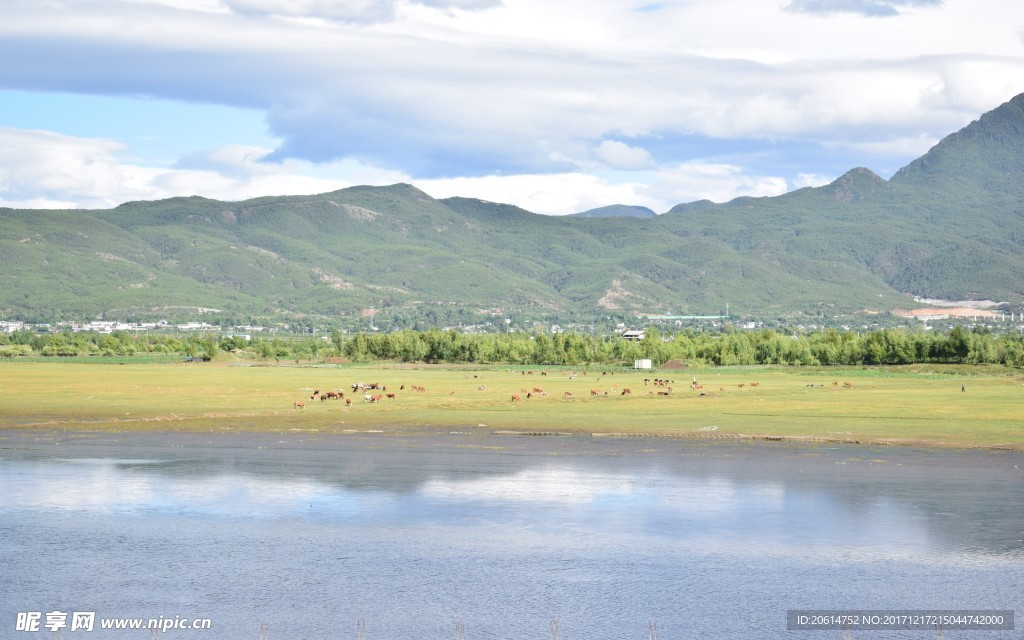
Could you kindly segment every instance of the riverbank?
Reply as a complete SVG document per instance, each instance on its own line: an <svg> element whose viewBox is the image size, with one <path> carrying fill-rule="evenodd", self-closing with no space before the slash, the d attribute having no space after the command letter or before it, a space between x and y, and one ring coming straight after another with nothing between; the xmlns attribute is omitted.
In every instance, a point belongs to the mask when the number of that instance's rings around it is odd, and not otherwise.
<svg viewBox="0 0 1024 640"><path fill-rule="evenodd" d="M408 366L258 366L247 363L112 364L22 363L0 363L0 429L36 429L99 432L166 431L279 433L374 433L410 435L452 431L535 434L585 434L595 437L665 437L713 440L761 439L785 441L1024 449L1024 379L1018 371L987 368L871 368L832 370L808 368L752 368L660 371L418 367ZM357 383L378 384L380 389L352 391ZM320 400L331 392L345 397Z"/></svg>

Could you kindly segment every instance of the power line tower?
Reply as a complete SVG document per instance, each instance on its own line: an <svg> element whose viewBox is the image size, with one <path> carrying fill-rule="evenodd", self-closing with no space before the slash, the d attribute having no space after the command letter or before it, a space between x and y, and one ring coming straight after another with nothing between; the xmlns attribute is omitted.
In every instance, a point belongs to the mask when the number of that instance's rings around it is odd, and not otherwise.
<svg viewBox="0 0 1024 640"><path fill-rule="evenodd" d="M558 640L558 629L559 625L558 620L552 619L549 626L551 636L551 640Z"/></svg>
<svg viewBox="0 0 1024 640"><path fill-rule="evenodd" d="M364 619L359 619L357 622L357 640L366 640L366 625Z"/></svg>
<svg viewBox="0 0 1024 640"><path fill-rule="evenodd" d="M260 640L269 640L269 623L261 623L260 630Z"/></svg>
<svg viewBox="0 0 1024 640"><path fill-rule="evenodd" d="M464 640L464 623L461 621L457 621L455 624L456 640Z"/></svg>
<svg viewBox="0 0 1024 640"><path fill-rule="evenodd" d="M649 623L649 640L657 640L658 635L657 632L657 623L653 621Z"/></svg>
<svg viewBox="0 0 1024 640"><path fill-rule="evenodd" d="M942 626L941 624L937 624L936 627L936 640L944 640L944 635L943 631Z"/></svg>

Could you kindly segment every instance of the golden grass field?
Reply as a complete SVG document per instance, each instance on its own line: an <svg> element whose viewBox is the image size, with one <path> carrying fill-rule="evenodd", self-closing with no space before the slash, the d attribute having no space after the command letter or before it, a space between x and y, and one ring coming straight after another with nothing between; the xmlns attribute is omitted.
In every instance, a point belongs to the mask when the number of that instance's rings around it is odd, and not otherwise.
<svg viewBox="0 0 1024 640"><path fill-rule="evenodd" d="M1024 375L1008 369L891 369L727 368L702 370L646 371L579 369L574 374L563 369L453 368L380 364L369 366L255 366L222 363L168 364L80 364L15 362L0 363L0 427L94 431L170 430L246 432L305 431L329 432L374 431L400 434L471 430L713 438L758 438L1024 449ZM368 404L350 385L360 382L384 384L396 398ZM342 391L353 402L310 400L312 390ZM670 379L671 393L668 388L644 383L644 379ZM694 376L706 395L690 388ZM296 401L305 402L304 409L293 408ZM536 386L547 394L531 393ZM633 394L620 395L627 386Z"/></svg>

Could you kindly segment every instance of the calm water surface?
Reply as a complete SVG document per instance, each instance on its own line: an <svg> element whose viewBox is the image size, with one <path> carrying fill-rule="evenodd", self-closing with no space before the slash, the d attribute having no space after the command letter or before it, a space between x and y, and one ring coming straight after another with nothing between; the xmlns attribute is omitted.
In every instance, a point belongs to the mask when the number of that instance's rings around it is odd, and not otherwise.
<svg viewBox="0 0 1024 640"><path fill-rule="evenodd" d="M0 638L52 637L49 631L15 633L17 612L94 611L98 617L211 618L212 631L168 630L162 639L259 639L260 623L268 623L272 640L357 638L357 621L364 620L366 640L453 639L460 621L466 638L549 639L551 620L557 620L559 639L648 638L651 621L662 639L733 638L842 638L842 631L786 631L788 609L1015 609L1018 619L1014 632L945 631L945 638L1021 639L1024 616L1024 454L1007 452L968 452L836 446L799 447L775 443L694 443L659 439L551 438L443 433L411 438L383 434L220 436L161 434L75 436L7 433L0 446ZM63 632L64 638L150 638L149 631ZM862 631L853 638L935 638L934 631Z"/></svg>

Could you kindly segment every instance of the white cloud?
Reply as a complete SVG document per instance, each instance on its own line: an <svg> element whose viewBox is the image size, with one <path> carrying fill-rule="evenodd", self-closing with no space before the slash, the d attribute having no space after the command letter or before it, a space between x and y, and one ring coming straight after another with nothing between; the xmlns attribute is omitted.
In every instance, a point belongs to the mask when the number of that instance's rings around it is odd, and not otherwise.
<svg viewBox="0 0 1024 640"><path fill-rule="evenodd" d="M614 203L623 203L647 206L651 205L662 206L661 202L654 203L649 196L640 194L643 185L636 183L611 183L595 175L574 172L564 173L448 178L414 181L417 186L435 198L462 196L515 205L532 212L553 215L570 214Z"/></svg>
<svg viewBox="0 0 1024 640"><path fill-rule="evenodd" d="M416 180L417 186L436 198L462 196L513 204L533 212L554 215L570 214L612 204L645 206L659 213L666 212L677 204L707 199L717 202L725 202L741 196L761 197L779 195L789 190L786 180L782 177L747 175L739 166L724 164L683 163L640 172L630 172L626 181L616 174L604 176L579 172L423 180Z"/></svg>
<svg viewBox="0 0 1024 640"><path fill-rule="evenodd" d="M578 212L614 203L646 206L661 213L680 203L705 198L723 202L741 195L776 195L786 190L783 178L745 175L739 167L731 165L685 164L633 172L603 175L578 172L427 179L416 179L406 174L350 160L317 165L301 160L263 161L271 149L244 145L230 145L193 154L172 167L149 167L123 159L132 155L130 147L111 140L72 137L48 132L0 128L0 206L23 208L106 208L131 200L149 200L181 195L197 195L229 201L269 195L317 194L359 184L384 185L410 181L435 198L472 197L516 205L533 212L558 215Z"/></svg>
<svg viewBox="0 0 1024 640"><path fill-rule="evenodd" d="M644 148L634 147L622 142L614 140L603 140L596 148L594 152L596 157L604 164L611 169L630 170L642 169L651 167L653 163L651 156Z"/></svg>
<svg viewBox="0 0 1024 640"><path fill-rule="evenodd" d="M675 204L690 202L702 199L708 199L715 202L726 202L740 196L761 197L781 195L789 190L785 179L777 176L761 176L745 174L741 167L725 164L682 163L677 165L659 169L647 189Z"/></svg>
<svg viewBox="0 0 1024 640"><path fill-rule="evenodd" d="M836 179L830 176L825 176L812 174L800 173L793 182L793 188L798 189L808 187L817 187L829 184Z"/></svg>
<svg viewBox="0 0 1024 640"><path fill-rule="evenodd" d="M396 6L399 0L223 0L224 4L231 10L245 15L272 16L358 23L374 23L392 21L396 16ZM409 0L412 2L433 8L448 10L454 9L471 10L490 8L500 4L500 0Z"/></svg>
<svg viewBox="0 0 1024 640"><path fill-rule="evenodd" d="M533 209L568 212L588 200L584 185L615 200L662 210L687 198L727 199L741 193L768 194L803 174L833 173L839 157L851 167L866 164L859 152L898 167L928 143L956 129L1024 89L1024 60L1020 32L1024 8L996 0L793 0L785 10L782 3L747 0L664 3L643 8L629 1L455 0L94 0L88 2L9 0L0 5L0 88L127 96L137 95L261 110L281 147L266 151L246 139L212 151L196 149L172 169L146 157L124 163L125 149L113 140L88 142L96 156L83 170L101 173L99 182L78 179L54 159L32 163L65 185L41 192L43 181L14 176L2 196L11 201L96 203L131 193L177 188L246 194L271 184L294 188L336 183L366 173L496 188L486 199L532 203ZM794 140L820 157L786 158L789 174L744 164L767 144L784 154ZM37 128L62 132L60 116L40 117ZM70 144L66 163L82 162L81 149ZM22 174L21 167L7 166L2 175ZM324 166L340 168L333 183ZM817 165L825 155L834 159L826 169ZM884 20L869 14L892 9ZM510 194L512 183L530 190ZM635 172L625 180L612 171Z"/></svg>
<svg viewBox="0 0 1024 640"><path fill-rule="evenodd" d="M421 4L425 6L444 9L478 10L490 8L498 6L502 4L502 0L416 0L416 4Z"/></svg>
<svg viewBox="0 0 1024 640"><path fill-rule="evenodd" d="M247 177L254 175L265 175L273 172L275 166L262 162L270 152L270 149L249 145L227 145L215 149L205 150L190 155L178 161L177 166L182 169L205 170L214 171L229 176Z"/></svg>
<svg viewBox="0 0 1024 640"><path fill-rule="evenodd" d="M940 6L943 0L790 0L785 7L788 11L803 12L814 14L853 13L868 16L893 16L898 15L901 9L916 6L933 7Z"/></svg>
<svg viewBox="0 0 1024 640"><path fill-rule="evenodd" d="M105 197L114 191L122 194L126 200L146 195L147 191L137 187L153 174L145 169L120 164L115 156L126 148L119 143L108 140L75 138L45 131L27 131L0 127L0 202L5 206L21 207L41 203L54 206L107 206L113 203Z"/></svg>
<svg viewBox="0 0 1024 640"><path fill-rule="evenodd" d="M159 5L184 10L223 13L225 10L221 0L122 0L123 2L147 5Z"/></svg>
<svg viewBox="0 0 1024 640"><path fill-rule="evenodd" d="M837 141L835 144L846 146L851 149L860 150L873 155L886 155L906 157L917 157L925 153L939 142L938 138L922 134L911 138L897 138L886 140L864 141L857 140L844 142Z"/></svg>
<svg viewBox="0 0 1024 640"><path fill-rule="evenodd" d="M150 200L182 195L202 195L213 199L236 200L268 195L321 193L359 184L387 184L409 180L407 175L345 160L319 167L303 161L290 160L277 163L258 162L271 150L244 146L230 146L197 154L183 162L181 167L149 167L122 160L129 150L125 145L110 140L79 138L48 132L0 128L0 206L19 208L107 208L131 200Z"/></svg>
<svg viewBox="0 0 1024 640"><path fill-rule="evenodd" d="M393 2L389 0L224 0L227 7L242 14L255 15L273 15L286 17L315 18L330 20L364 22L372 22L388 20L394 16Z"/></svg>

